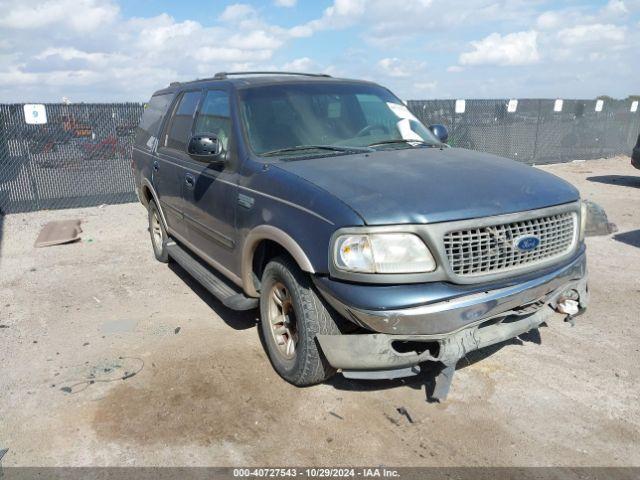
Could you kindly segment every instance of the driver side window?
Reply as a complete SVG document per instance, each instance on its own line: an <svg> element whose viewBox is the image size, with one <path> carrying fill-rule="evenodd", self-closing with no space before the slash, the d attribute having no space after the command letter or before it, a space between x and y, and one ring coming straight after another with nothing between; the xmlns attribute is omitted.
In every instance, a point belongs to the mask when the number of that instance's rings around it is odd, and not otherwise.
<svg viewBox="0 0 640 480"><path fill-rule="evenodd" d="M231 134L231 122L229 106L229 96L228 92L220 90L211 90L207 92L197 117L195 125L195 133L200 134L204 134L211 133L216 135L224 150L228 150L228 145Z"/></svg>

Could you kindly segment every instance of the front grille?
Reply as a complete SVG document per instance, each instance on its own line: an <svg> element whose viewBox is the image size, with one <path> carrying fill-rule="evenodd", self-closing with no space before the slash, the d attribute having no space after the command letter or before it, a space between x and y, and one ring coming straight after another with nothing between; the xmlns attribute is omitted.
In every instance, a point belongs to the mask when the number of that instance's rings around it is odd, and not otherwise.
<svg viewBox="0 0 640 480"><path fill-rule="evenodd" d="M573 212L568 212L509 223L454 231L444 234L444 245L449 264L454 274L461 276L470 276L494 273L523 268L532 264L562 256L573 248L576 235L577 215ZM515 246L519 238L531 235L539 238L539 245L528 251L524 251Z"/></svg>

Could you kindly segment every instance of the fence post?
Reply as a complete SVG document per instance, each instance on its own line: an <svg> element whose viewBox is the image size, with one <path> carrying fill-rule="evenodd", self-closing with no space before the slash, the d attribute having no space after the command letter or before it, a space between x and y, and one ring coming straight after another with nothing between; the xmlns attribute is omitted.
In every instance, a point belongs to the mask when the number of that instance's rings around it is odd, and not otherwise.
<svg viewBox="0 0 640 480"><path fill-rule="evenodd" d="M24 162L23 167L30 186L33 199L36 207L31 210L39 210L42 208L40 195L36 177L33 171L33 160L29 146L29 138L22 138L20 142L21 147L20 149L20 153L24 152ZM22 128L24 123L26 126L26 120L19 113L23 111L24 105L20 103L20 111L17 116L15 128ZM46 128L42 125L35 126L38 130Z"/></svg>
<svg viewBox="0 0 640 480"><path fill-rule="evenodd" d="M456 142L457 141L457 137L455 137L456 123L456 115L457 115L456 111L455 100L453 102L453 109L452 122L452 126L451 130L450 137L456 138Z"/></svg>
<svg viewBox="0 0 640 480"><path fill-rule="evenodd" d="M603 99L604 104L601 112L596 112L596 115L600 116L604 116L603 126L602 137L600 144L600 157L605 159L606 155L606 144L608 137L608 132L609 116L608 109L611 102L606 102L605 103ZM598 101L596 98L596 102ZM596 121L597 124L597 118Z"/></svg>
<svg viewBox="0 0 640 480"><path fill-rule="evenodd" d="M538 106L537 111L537 118L536 125L534 142L531 163L535 164L537 159L537 155L539 135L540 120L541 116L542 100L538 98L537 102Z"/></svg>
<svg viewBox="0 0 640 480"><path fill-rule="evenodd" d="M32 210L41 210L41 199L39 194L39 190L32 169L32 163L33 161L27 149L27 152L25 165L25 169L33 195L35 203L35 207L37 207Z"/></svg>

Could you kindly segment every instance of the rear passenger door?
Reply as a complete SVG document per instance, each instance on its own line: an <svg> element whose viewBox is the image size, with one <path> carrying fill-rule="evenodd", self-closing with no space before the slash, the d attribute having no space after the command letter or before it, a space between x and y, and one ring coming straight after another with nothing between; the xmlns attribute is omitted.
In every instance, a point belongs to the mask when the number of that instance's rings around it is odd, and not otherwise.
<svg viewBox="0 0 640 480"><path fill-rule="evenodd" d="M183 191L185 180L186 169L191 160L187 152L187 144L189 140L198 104L202 94L202 90L190 90L181 93L174 104L171 115L164 127L161 135L157 152L157 162L154 166L154 186L158 194L170 232L184 241L188 235L184 217L185 204L183 200Z"/></svg>
<svg viewBox="0 0 640 480"><path fill-rule="evenodd" d="M191 177L184 185L183 193L185 205L185 220L187 224L189 241L213 266L237 272L236 258L234 254L236 243L235 217L237 201L237 157L230 110L230 93L226 88L206 90L201 105L197 113L193 130L193 134L214 134L219 140L226 155L226 161L222 163L213 163L189 157L186 175Z"/></svg>
<svg viewBox="0 0 640 480"><path fill-rule="evenodd" d="M169 109L173 102L174 93L164 93L152 96L145 108L141 119L135 134L134 146L132 152L132 159L134 163L134 170L136 185L137 188L141 188L143 184L143 180L147 180L154 184L154 166L157 162L156 151L160 129Z"/></svg>

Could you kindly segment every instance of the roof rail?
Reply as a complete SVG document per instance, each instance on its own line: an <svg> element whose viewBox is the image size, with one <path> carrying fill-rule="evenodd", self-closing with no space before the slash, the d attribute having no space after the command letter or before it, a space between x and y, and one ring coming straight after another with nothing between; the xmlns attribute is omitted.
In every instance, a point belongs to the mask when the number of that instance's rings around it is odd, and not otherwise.
<svg viewBox="0 0 640 480"><path fill-rule="evenodd" d="M299 76L320 77L324 77L326 78L331 76L327 74L321 74L296 72L284 71L240 71L238 72L219 72L214 75L214 79L224 79L229 76L252 75L295 75Z"/></svg>

